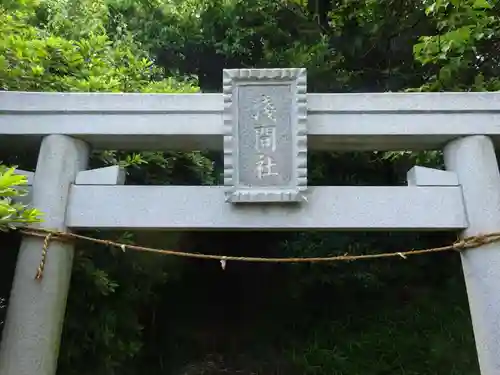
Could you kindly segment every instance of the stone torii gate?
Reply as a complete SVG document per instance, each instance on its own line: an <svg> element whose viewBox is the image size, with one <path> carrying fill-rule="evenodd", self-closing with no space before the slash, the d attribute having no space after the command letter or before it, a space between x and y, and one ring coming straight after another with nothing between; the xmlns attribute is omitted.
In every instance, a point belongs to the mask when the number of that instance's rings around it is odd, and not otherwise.
<svg viewBox="0 0 500 375"><path fill-rule="evenodd" d="M305 69L224 70L224 94L141 94L0 92L0 146L41 147L35 173L26 172L32 181L31 202L46 213L42 228L62 230L91 229L149 229L344 230L459 230L464 237L500 230L500 175L494 145L500 145L500 93L391 93L369 94L307 94ZM73 244L56 242L52 243L43 281L32 279L39 262L40 238L25 238L20 249L0 350L0 375L54 375L73 259ZM411 150L444 149L447 171L415 167L408 172L408 186L388 186L372 187L348 186L307 187L307 149L336 151L369 150ZM224 186L123 186L123 175L117 167L86 170L90 148L96 149L171 150L224 150ZM461 254L480 367L482 375L500 375L500 244L491 244Z"/></svg>

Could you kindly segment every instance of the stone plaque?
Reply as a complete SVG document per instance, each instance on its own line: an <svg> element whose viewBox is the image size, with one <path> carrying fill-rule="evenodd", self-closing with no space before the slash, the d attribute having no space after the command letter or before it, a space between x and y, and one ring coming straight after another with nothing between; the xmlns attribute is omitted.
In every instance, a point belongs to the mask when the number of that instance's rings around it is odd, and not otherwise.
<svg viewBox="0 0 500 375"><path fill-rule="evenodd" d="M223 70L224 120L224 184L228 187L226 200L233 203L268 202L299 202L304 200L304 192L307 186L307 94L305 69L241 69L241 70Z"/></svg>

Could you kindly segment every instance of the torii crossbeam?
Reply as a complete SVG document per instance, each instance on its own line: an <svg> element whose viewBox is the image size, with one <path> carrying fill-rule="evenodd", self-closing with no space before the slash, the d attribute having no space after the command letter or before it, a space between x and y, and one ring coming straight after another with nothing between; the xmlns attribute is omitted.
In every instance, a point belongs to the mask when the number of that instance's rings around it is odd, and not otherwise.
<svg viewBox="0 0 500 375"><path fill-rule="evenodd" d="M44 228L61 230L101 228L106 229L146 229L349 230L459 230L464 237L500 230L500 176L494 147L500 145L500 93L391 93L369 94L306 94L304 69L245 70L224 71L224 92L220 94L141 94L0 92L0 146L14 150L18 147L40 146L37 170L30 174L32 204L45 213ZM54 375L72 265L73 245L68 243L52 243L43 282L35 282L32 275L39 261L40 238L25 238L20 251L0 351L0 375ZM408 186L347 187L307 187L307 150L428 150L444 149L446 171L416 167L408 173ZM223 150L225 161L225 186L123 186L123 172L115 167L86 171L89 151L93 149L145 150ZM500 375L500 245L491 244L461 254L479 360L482 375Z"/></svg>

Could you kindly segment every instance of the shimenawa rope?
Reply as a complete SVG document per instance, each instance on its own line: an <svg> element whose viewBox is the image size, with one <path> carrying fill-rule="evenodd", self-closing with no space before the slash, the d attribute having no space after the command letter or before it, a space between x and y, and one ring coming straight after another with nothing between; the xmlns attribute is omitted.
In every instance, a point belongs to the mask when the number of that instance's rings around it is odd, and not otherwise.
<svg viewBox="0 0 500 375"><path fill-rule="evenodd" d="M108 240L99 239L74 233L64 232L49 229L35 228L21 228L17 230L26 235L44 238L42 253L42 257L36 274L35 279L42 280L49 246L51 240L67 241L70 240L81 240L98 244L119 248L123 251L130 250L176 256L220 261L223 269L228 261L258 262L267 263L309 263L364 260L381 258L398 257L405 259L409 256L448 251L458 251L476 248L488 244L500 241L500 232L486 234L468 237L458 240L452 244L447 246L416 250L411 250L400 252L354 255L345 255L325 257L274 258L260 257L226 256L187 252L161 249L121 243Z"/></svg>

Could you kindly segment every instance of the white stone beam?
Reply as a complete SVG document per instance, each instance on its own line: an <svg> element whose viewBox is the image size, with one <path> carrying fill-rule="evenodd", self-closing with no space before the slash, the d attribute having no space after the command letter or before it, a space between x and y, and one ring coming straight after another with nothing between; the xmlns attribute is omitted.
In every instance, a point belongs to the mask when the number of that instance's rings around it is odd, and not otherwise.
<svg viewBox="0 0 500 375"><path fill-rule="evenodd" d="M125 169L118 166L111 166L109 167L99 168L91 170L80 171L77 175L75 181L75 185L124 185L126 177L126 173ZM20 197L16 197L16 201L23 204L31 204L32 202L33 181L35 174L34 172L16 169L16 174L18 174L26 176L28 180L27 186L25 188L28 193L24 196Z"/></svg>
<svg viewBox="0 0 500 375"><path fill-rule="evenodd" d="M222 150L223 124L222 120L223 102L222 94L137 94L91 93L44 93L0 92L0 146L25 145L28 141L39 142L42 136L52 134L64 134L82 139L99 149L172 150ZM363 94L308 94L308 145L310 150L408 150L439 149L446 143L460 136L483 134L490 136L496 145L500 145L500 92L483 93L385 93Z"/></svg>
<svg viewBox="0 0 500 375"><path fill-rule="evenodd" d="M123 185L125 182L125 170L118 166L111 166L89 170L81 171L77 174L75 182L76 185Z"/></svg>
<svg viewBox="0 0 500 375"><path fill-rule="evenodd" d="M462 197L461 188L456 186L430 187L310 187L308 201L298 205L267 205L235 206L225 202L224 187L216 186L80 186L76 185L71 188L70 200L67 213L67 226L74 228L133 229L201 229L205 230L238 229L288 230L303 229L359 230L371 229L376 230L438 230L467 228L467 224Z"/></svg>
<svg viewBox="0 0 500 375"><path fill-rule="evenodd" d="M407 176L407 180L408 186L459 186L458 177L455 172L447 171L424 167L419 166L415 166L408 171Z"/></svg>

